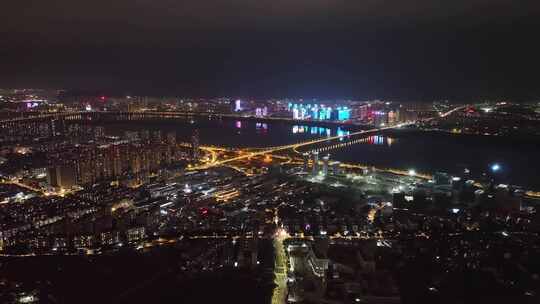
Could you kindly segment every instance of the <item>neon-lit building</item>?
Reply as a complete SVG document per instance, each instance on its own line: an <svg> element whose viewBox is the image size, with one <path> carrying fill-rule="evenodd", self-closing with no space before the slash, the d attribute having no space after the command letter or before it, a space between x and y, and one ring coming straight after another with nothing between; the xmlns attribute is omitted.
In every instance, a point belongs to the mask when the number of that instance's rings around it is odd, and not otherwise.
<svg viewBox="0 0 540 304"><path fill-rule="evenodd" d="M341 121L349 120L350 119L350 115L351 111L348 107L338 107L337 110L338 115L337 119Z"/></svg>
<svg viewBox="0 0 540 304"><path fill-rule="evenodd" d="M266 106L262 108L260 107L255 108L255 116L258 117L266 117L268 114L268 109Z"/></svg>
<svg viewBox="0 0 540 304"><path fill-rule="evenodd" d="M242 101L239 99L237 99L234 103L234 111L237 112L241 111L243 110L242 105Z"/></svg>
<svg viewBox="0 0 540 304"><path fill-rule="evenodd" d="M323 105L321 105L321 108L319 112L319 120L330 120L332 115L332 108L330 107L326 107Z"/></svg>
<svg viewBox="0 0 540 304"><path fill-rule="evenodd" d="M327 107L326 109L325 107L326 115L326 120L331 120L332 118L332 109L331 107Z"/></svg>
<svg viewBox="0 0 540 304"><path fill-rule="evenodd" d="M300 110L300 118L298 119L305 119L309 118L308 115L308 111L305 107L301 107Z"/></svg>
<svg viewBox="0 0 540 304"><path fill-rule="evenodd" d="M293 119L300 119L299 116L299 109L297 107L293 107L292 110L293 115Z"/></svg>
<svg viewBox="0 0 540 304"><path fill-rule="evenodd" d="M288 110L293 113L293 118L295 119L330 120L336 120L345 121L351 119L351 109L346 106L341 106L334 108L330 106L326 106L323 104L314 104L288 103Z"/></svg>
<svg viewBox="0 0 540 304"><path fill-rule="evenodd" d="M317 119L319 117L318 112L319 114L319 109L317 105L314 105L316 106L311 109L311 118L313 119Z"/></svg>

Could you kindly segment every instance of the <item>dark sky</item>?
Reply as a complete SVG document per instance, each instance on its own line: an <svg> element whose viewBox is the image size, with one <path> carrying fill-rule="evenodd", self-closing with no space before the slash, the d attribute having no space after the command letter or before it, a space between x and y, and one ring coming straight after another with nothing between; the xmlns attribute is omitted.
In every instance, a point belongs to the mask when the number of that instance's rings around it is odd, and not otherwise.
<svg viewBox="0 0 540 304"><path fill-rule="evenodd" d="M0 87L78 88L164 95L282 97L286 96L423 99L448 98L454 99L493 98L540 99L540 1L534 0L195 0L3 0L0 7Z"/></svg>

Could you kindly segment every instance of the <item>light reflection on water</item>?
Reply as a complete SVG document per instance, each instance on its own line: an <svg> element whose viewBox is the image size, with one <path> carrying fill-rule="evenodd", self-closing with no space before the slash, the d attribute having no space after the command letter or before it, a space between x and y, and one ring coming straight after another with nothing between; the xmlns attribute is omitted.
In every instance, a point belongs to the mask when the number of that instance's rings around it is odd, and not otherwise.
<svg viewBox="0 0 540 304"><path fill-rule="evenodd" d="M337 127L336 129L326 128L328 127L311 126L296 125L292 126L292 134L301 134L305 133L307 134L323 136L330 137L335 135L340 136L345 136L350 134L350 131L342 129L341 127Z"/></svg>
<svg viewBox="0 0 540 304"><path fill-rule="evenodd" d="M160 130L164 132L175 131L179 142L189 142L195 128L199 131L201 145L214 145L228 147L271 147L290 144L317 138L339 135L345 136L339 141L334 141L309 148L321 148L327 145L343 145L332 150L332 159L346 162L367 164L376 166L406 169L414 168L421 172L445 171L451 173L460 173L465 168L470 169L473 175L480 176L492 163L501 163L504 169L498 172L502 182L523 185L532 189L540 189L537 172L540 172L540 163L530 161L540 155L540 145L529 143L515 143L511 139L464 136L451 136L443 134L412 132L395 132L392 138L379 134L364 138L359 136L347 137L347 135L360 129L352 126L335 127L304 125L293 125L285 123L226 120L217 120L213 121L197 121L194 125L189 122L175 121L175 123L149 124L142 125L129 123L110 124L106 126L106 134L122 136L125 130ZM359 139L366 139L356 144L348 144Z"/></svg>

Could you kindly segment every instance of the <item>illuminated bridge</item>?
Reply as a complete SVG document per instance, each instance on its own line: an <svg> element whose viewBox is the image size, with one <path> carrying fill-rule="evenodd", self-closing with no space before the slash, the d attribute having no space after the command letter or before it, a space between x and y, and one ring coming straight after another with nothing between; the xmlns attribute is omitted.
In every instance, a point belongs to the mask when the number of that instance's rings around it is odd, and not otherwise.
<svg viewBox="0 0 540 304"><path fill-rule="evenodd" d="M206 169L212 167L223 165L228 163L258 156L277 152L292 149L298 149L298 148L331 141L346 137L348 138L356 136L361 136L370 134L382 131L396 128L401 127L408 125L409 124L402 124L397 126L386 127L376 128L354 132L347 134L340 135L310 140L298 143L274 147L258 151L248 152L239 156L206 164L198 166L193 167L190 169L195 170Z"/></svg>
<svg viewBox="0 0 540 304"><path fill-rule="evenodd" d="M345 138L350 138L358 136L364 136L379 132L381 131L399 128L413 124L414 123L406 123L393 126L383 127L353 132L345 134L310 140L298 143L280 146L266 148L253 150L239 156L223 160L217 161L190 168L193 170L198 170L223 165L232 162L277 152L291 149L298 152L298 148L304 147L321 143L324 143ZM322 148L321 151L326 151L330 149L339 148L346 145L350 145L352 143L348 141L348 142L338 144L330 147ZM445 117L456 111L465 108L466 106L455 108L445 113L441 113L439 117ZM361 139L351 141L354 143L360 142L365 139L361 138ZM430 118L425 121L432 120Z"/></svg>
<svg viewBox="0 0 540 304"><path fill-rule="evenodd" d="M250 116L243 116L235 114L224 114L205 112L170 112L166 111L122 112L96 112L88 111L85 112L38 113L23 117L9 119L0 121L0 129L20 126L25 127L27 123L33 122L46 121L54 119L63 119L67 121L138 121L175 119L198 116L221 118L250 119L261 121L288 121L295 122L310 123L310 121L284 118L274 118L270 117L262 118ZM203 169L218 166L232 162L258 156L292 149L296 151L299 147L304 147L321 143L325 143L344 138L350 138L358 136L363 136L382 131L405 126L411 123L394 126L375 128L367 130L363 130L340 135L310 140L298 143L274 147L266 148L249 152L239 156L223 160L216 160L212 162L191 168L192 170ZM445 117L465 107L457 107L445 113L441 113L439 117ZM337 125L347 124L347 122L327 122ZM314 123L323 123L318 121L311 121Z"/></svg>
<svg viewBox="0 0 540 304"><path fill-rule="evenodd" d="M376 141L378 136L370 136L368 137L364 137L352 140L346 141L328 145L329 146L318 147L314 149L311 149L311 152L326 152L337 149L348 147L356 144L363 143L373 143L374 139ZM391 144L392 140L391 138L388 138L388 143ZM382 140L382 137L378 137L381 138ZM295 151L298 152L299 154L299 151Z"/></svg>

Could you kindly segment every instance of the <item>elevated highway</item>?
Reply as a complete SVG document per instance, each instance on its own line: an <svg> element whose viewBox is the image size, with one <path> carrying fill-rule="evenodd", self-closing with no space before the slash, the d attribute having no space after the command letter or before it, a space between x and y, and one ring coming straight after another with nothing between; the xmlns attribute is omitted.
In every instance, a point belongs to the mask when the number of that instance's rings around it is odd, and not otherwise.
<svg viewBox="0 0 540 304"><path fill-rule="evenodd" d="M363 135L367 135L373 133L405 126L406 124L396 126L376 128L354 132L345 135L341 135L333 136L311 140L303 142L280 146L254 152L246 152L239 156L206 164L199 166L195 166L190 169L193 170L198 170L207 169L212 167L219 166L232 162L267 154L271 154L277 152L292 149L296 149L302 147L330 141L334 140L338 140L345 137L351 137Z"/></svg>
<svg viewBox="0 0 540 304"><path fill-rule="evenodd" d="M341 139L344 138L350 138L358 136L363 136L382 131L408 126L413 124L413 122L407 122L409 123L400 124L395 126L381 127L358 131L347 134L325 137L292 144L286 145L251 151L238 156L205 164L198 166L191 167L191 170L200 170L223 165L232 162L254 157L291 149L297 151L298 148ZM439 117L445 117L457 111L465 108L467 106L462 106L450 110L445 113L441 113ZM431 118L426 120L431 120Z"/></svg>

